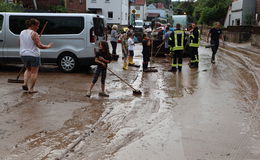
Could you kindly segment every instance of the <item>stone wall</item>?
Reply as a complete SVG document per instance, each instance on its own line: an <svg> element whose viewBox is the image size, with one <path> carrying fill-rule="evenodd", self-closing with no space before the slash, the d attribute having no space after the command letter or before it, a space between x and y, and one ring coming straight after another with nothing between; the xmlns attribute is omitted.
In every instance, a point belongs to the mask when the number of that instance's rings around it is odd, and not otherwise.
<svg viewBox="0 0 260 160"><path fill-rule="evenodd" d="M253 27L252 32L251 42L252 46L255 46L260 48L260 27Z"/></svg>
<svg viewBox="0 0 260 160"><path fill-rule="evenodd" d="M225 41L233 42L236 43L240 43L249 41L251 39L252 31L253 26L230 26L227 28L223 29L222 28ZM210 28L211 27L204 26L200 26L202 34L206 36Z"/></svg>

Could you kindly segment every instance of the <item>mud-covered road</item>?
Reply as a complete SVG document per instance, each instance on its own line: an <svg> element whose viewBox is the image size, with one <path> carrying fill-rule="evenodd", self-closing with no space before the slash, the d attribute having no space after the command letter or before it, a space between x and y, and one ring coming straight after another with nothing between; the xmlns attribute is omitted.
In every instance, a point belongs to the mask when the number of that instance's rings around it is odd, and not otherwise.
<svg viewBox="0 0 260 160"><path fill-rule="evenodd" d="M122 60L110 63L110 68L134 86L142 91L142 96L132 96L132 90L109 72L107 76L106 87L110 97L104 98L97 96L100 89L100 80L95 87L91 98L84 97L92 80L93 70L82 70L76 73L65 74L58 71L56 67L48 66L43 66L40 71L39 79L36 86L39 93L33 95L25 93L21 90L21 84L6 83L8 78L15 78L19 68L12 66L0 66L0 160L36 160L40 159L89 160L260 160L260 97L260 54L248 51L243 53L224 49L218 52L217 63L212 66L210 62L210 50L200 47L200 69L188 69L188 59L185 59L182 73L175 73L167 72L170 66L167 58L153 58L151 64L160 71L156 73L143 73L141 68L131 68L127 71L122 71ZM139 65L142 61L141 46L137 44L135 60Z"/></svg>

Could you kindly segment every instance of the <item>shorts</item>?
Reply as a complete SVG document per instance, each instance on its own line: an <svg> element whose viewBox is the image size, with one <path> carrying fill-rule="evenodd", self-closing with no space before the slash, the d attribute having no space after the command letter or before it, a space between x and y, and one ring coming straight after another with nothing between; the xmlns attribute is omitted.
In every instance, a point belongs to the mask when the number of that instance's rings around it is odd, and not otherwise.
<svg viewBox="0 0 260 160"><path fill-rule="evenodd" d="M95 84L97 81L100 74L101 74L101 84L105 84L106 76L106 72L107 74L106 69L106 68L97 67L96 69L92 83Z"/></svg>
<svg viewBox="0 0 260 160"><path fill-rule="evenodd" d="M134 55L134 51L130 50L129 51L129 56L133 57Z"/></svg>
<svg viewBox="0 0 260 160"><path fill-rule="evenodd" d="M39 67L41 64L41 58L40 57L28 56L23 56L21 57L22 61L23 62L25 67Z"/></svg>

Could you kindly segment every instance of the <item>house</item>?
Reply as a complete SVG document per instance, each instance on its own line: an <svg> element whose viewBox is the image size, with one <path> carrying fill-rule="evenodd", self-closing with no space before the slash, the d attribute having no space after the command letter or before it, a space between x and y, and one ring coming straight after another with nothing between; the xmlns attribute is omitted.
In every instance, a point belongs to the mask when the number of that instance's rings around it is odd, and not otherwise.
<svg viewBox="0 0 260 160"><path fill-rule="evenodd" d="M58 5L64 5L62 1L58 0L38 0L34 1L36 2L35 4L33 0L13 0L14 3L20 3L22 4L24 8L33 9L46 10L50 10L51 7L54 7Z"/></svg>
<svg viewBox="0 0 260 160"><path fill-rule="evenodd" d="M135 1L130 3L130 8L131 12L132 10L136 10L135 17L137 20L146 20L146 0L135 0Z"/></svg>
<svg viewBox="0 0 260 160"><path fill-rule="evenodd" d="M246 25L250 25L253 23L256 11L256 0L233 0L232 4L231 5L228 10L228 14L227 14L224 26L226 27L229 26L237 26Z"/></svg>
<svg viewBox="0 0 260 160"><path fill-rule="evenodd" d="M65 7L66 7L68 12L73 13L85 13L87 11L86 2L88 0L65 0Z"/></svg>
<svg viewBox="0 0 260 160"><path fill-rule="evenodd" d="M115 24L124 25L128 25L129 6L129 0L87 0L87 10L93 12L91 13L95 13L103 15L106 17L106 22L109 24Z"/></svg>
<svg viewBox="0 0 260 160"><path fill-rule="evenodd" d="M161 17L162 18L166 18L166 11L164 6L163 3L154 3L156 4L151 4L147 6L146 15L147 13L147 20L150 21L155 18Z"/></svg>

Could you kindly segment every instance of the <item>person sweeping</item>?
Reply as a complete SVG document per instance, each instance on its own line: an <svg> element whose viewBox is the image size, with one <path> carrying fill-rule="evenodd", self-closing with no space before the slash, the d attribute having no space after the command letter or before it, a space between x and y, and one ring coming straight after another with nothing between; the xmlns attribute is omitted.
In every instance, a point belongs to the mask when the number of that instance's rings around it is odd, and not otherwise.
<svg viewBox="0 0 260 160"><path fill-rule="evenodd" d="M109 51L109 46L107 42L105 41L100 41L99 44L99 50L96 54L95 62L97 63L97 67L93 78L92 84L90 86L89 91L86 96L89 97L91 96L91 93L94 86L97 81L100 74L101 74L101 93L100 91L99 96L108 97L110 96L106 93L105 92L105 83L107 71L107 66L111 61L111 55Z"/></svg>
<svg viewBox="0 0 260 160"><path fill-rule="evenodd" d="M28 93L36 93L39 91L34 90L34 87L37 80L39 68L41 64L40 53L40 49L47 49L52 47L54 43L50 43L47 45L45 45L41 43L39 33L38 35L37 31L39 28L40 23L37 19L31 18L33 19L27 20L25 22L28 29L23 30L20 34L19 39L20 37L20 53L22 61L23 62L26 69L24 73L24 83L22 87L22 89L28 91Z"/></svg>

